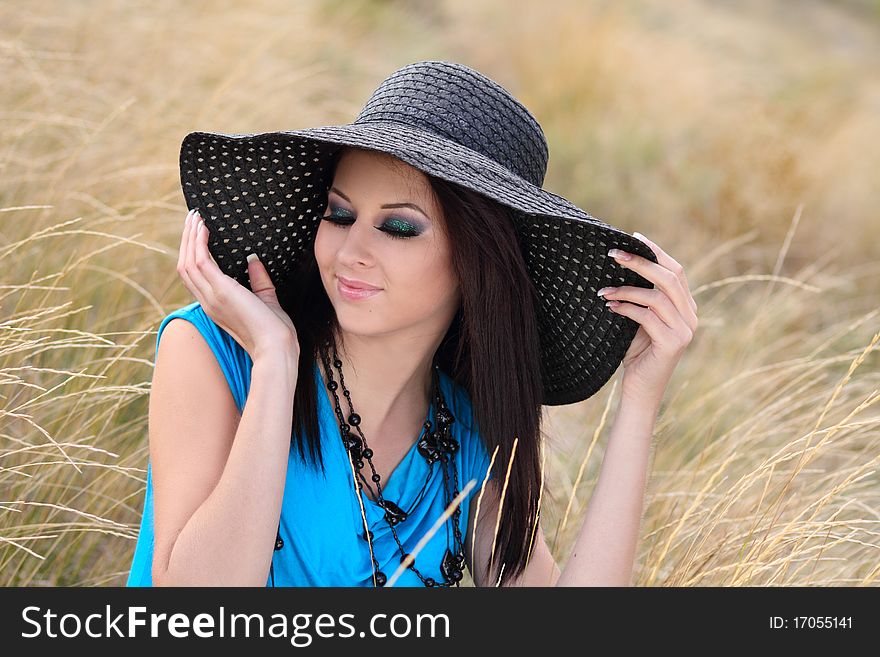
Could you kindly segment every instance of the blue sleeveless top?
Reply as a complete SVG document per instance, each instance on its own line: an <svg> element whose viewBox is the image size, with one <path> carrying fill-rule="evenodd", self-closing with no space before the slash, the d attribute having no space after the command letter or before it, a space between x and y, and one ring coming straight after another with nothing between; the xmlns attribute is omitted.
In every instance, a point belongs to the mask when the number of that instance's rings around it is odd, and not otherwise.
<svg viewBox="0 0 880 657"><path fill-rule="evenodd" d="M291 443L280 518L281 548L273 551L274 586L372 586L372 563L348 458L341 439L337 419L325 392L317 362L312 370L316 383L321 450L325 467L325 476L317 463L304 463L297 448ZM430 467L414 444L382 485L383 497L408 512L408 518L393 528L406 552L410 553L445 510L443 473L439 461ZM439 380L444 397L455 418L450 432L460 445L454 457L460 492L472 478L476 484L461 503L460 525L462 541L466 541L470 501L478 494L488 472L489 456L474 426L471 403L466 391L441 370ZM209 344L222 369L241 414L250 388L252 361L248 353L203 311L198 301L167 314L159 326L156 343L157 353L162 331L172 318L182 318L194 324ZM126 586L152 586L153 535L153 493L151 465L148 459L146 490L140 529ZM360 494L373 539L373 552L382 572L390 579L400 564L400 553L381 507L362 490ZM414 565L424 577L444 582L439 566L448 543L454 553L450 516L415 557ZM393 586L425 586L409 567L398 578ZM426 418L433 420L433 402ZM272 585L271 573L266 585Z"/></svg>

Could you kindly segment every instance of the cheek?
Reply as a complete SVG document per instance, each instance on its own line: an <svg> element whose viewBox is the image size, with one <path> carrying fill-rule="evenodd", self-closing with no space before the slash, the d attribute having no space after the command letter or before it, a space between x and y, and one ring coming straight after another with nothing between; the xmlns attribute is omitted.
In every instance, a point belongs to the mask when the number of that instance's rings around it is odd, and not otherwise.
<svg viewBox="0 0 880 657"><path fill-rule="evenodd" d="M454 287L456 281L451 263L446 256L438 253L433 249L408 254L404 257L390 258L391 270L387 272L389 278L400 293L399 299L416 307L434 307L447 301Z"/></svg>
<svg viewBox="0 0 880 657"><path fill-rule="evenodd" d="M320 268L325 269L329 262L332 260L334 249L332 237L328 232L325 226L325 222L322 221L316 233L313 249L315 258Z"/></svg>

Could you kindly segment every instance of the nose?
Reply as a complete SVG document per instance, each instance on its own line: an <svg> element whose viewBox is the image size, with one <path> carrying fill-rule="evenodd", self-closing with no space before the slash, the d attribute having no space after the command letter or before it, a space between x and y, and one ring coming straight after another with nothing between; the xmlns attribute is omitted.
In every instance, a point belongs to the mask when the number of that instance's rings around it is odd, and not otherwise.
<svg viewBox="0 0 880 657"><path fill-rule="evenodd" d="M373 263L372 244L376 231L372 228L372 224L364 218L360 218L343 230L344 237L337 251L337 258L340 263L348 267L355 265L362 267Z"/></svg>

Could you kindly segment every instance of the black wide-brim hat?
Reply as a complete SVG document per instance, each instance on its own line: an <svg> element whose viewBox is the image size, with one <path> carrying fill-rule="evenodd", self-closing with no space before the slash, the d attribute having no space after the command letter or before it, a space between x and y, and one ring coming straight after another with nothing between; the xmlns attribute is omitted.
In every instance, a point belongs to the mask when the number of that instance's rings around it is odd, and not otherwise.
<svg viewBox="0 0 880 657"><path fill-rule="evenodd" d="M385 152L424 172L480 193L506 206L519 236L523 258L540 300L536 308L541 343L543 396L545 406L578 402L595 394L616 371L639 326L636 321L607 309L596 291L602 287L632 285L652 289L652 283L606 254L613 247L658 261L652 250L640 240L588 214L564 198L542 188L548 160L548 147L542 128L528 110L498 83L462 64L444 61L419 61L396 70L377 87L354 123L257 134L187 133L180 150L180 179L188 209L198 208L209 230L209 249L221 270L248 288L247 254L257 253L281 295L303 256L312 247L332 182L331 158L340 147L349 146Z"/></svg>

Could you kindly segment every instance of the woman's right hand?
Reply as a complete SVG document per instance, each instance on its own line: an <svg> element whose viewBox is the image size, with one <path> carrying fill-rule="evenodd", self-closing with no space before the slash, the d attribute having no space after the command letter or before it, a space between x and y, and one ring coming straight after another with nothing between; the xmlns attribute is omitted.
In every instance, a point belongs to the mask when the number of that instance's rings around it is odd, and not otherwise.
<svg viewBox="0 0 880 657"><path fill-rule="evenodd" d="M252 360L287 349L298 359L300 346L294 324L278 302L274 285L266 269L258 259L248 263L251 291L222 272L208 249L208 231L197 211L193 210L187 215L184 226L177 270L187 288L201 305L206 314L248 352Z"/></svg>

